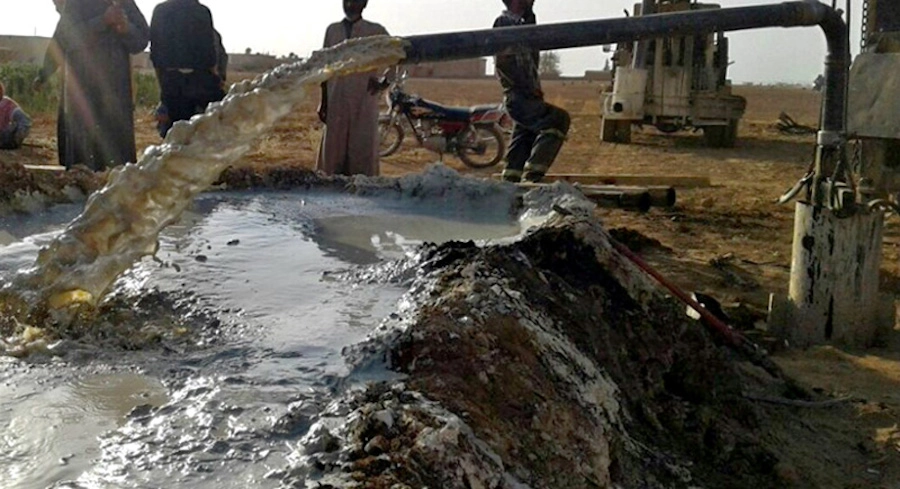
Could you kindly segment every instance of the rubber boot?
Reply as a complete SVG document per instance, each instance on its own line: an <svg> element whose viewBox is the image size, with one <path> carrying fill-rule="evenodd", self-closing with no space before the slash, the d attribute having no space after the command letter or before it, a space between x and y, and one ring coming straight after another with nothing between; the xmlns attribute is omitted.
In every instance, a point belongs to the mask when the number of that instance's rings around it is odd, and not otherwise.
<svg viewBox="0 0 900 489"><path fill-rule="evenodd" d="M558 154L565 140L565 134L559 130L555 129L548 129L541 132L535 141L531 156L525 165L522 180L530 182L539 182L547 172Z"/></svg>

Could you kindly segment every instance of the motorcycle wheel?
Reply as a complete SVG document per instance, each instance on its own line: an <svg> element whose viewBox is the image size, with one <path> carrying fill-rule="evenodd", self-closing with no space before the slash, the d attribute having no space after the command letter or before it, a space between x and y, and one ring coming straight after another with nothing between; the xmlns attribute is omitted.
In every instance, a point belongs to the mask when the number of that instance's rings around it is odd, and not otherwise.
<svg viewBox="0 0 900 489"><path fill-rule="evenodd" d="M459 138L457 150L457 155L463 163L472 168L487 168L495 165L500 162L504 155L506 147L505 139L502 132L495 123L488 125L478 125L470 126Z"/></svg>
<svg viewBox="0 0 900 489"><path fill-rule="evenodd" d="M388 120L378 122L379 138L379 157L386 157L392 155L399 149L404 138L404 131L402 127L399 123L393 123Z"/></svg>

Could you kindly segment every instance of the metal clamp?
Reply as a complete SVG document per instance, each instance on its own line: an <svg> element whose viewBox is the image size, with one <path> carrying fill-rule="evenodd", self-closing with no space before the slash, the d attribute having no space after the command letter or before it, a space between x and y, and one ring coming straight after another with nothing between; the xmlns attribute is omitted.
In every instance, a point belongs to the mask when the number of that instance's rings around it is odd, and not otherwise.
<svg viewBox="0 0 900 489"><path fill-rule="evenodd" d="M835 131L828 131L820 130L817 134L817 145L824 147L836 147L841 145L847 140L843 133Z"/></svg>
<svg viewBox="0 0 900 489"><path fill-rule="evenodd" d="M810 171L802 178L790 189L775 202L780 205L786 204L792 200L805 188L809 189L809 185L814 176L814 172Z"/></svg>

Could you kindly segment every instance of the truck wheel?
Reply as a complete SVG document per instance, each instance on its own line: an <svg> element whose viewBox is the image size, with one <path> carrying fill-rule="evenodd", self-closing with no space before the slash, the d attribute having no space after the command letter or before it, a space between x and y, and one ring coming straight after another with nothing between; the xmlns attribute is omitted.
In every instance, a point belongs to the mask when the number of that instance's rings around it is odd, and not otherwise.
<svg viewBox="0 0 900 489"><path fill-rule="evenodd" d="M631 143L631 121L625 120L609 120L604 118L601 122L601 140L605 142L627 144Z"/></svg>
<svg viewBox="0 0 900 489"><path fill-rule="evenodd" d="M719 126L707 126L703 128L704 138L707 146L714 148L731 148L735 146L737 138L738 124L738 120L730 120L727 125Z"/></svg>

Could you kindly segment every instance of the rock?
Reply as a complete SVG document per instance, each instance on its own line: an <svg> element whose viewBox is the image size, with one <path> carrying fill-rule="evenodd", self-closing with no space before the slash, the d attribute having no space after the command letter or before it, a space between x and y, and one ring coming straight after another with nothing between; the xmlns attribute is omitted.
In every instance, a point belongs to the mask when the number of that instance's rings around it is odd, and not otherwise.
<svg viewBox="0 0 900 489"><path fill-rule="evenodd" d="M364 449L366 453L372 456L377 456L387 452L390 450L390 444L386 438L380 435L378 435L371 440L367 443Z"/></svg>

